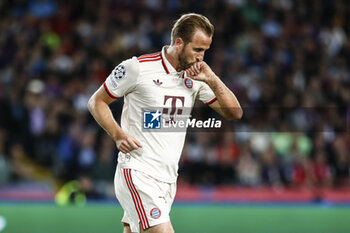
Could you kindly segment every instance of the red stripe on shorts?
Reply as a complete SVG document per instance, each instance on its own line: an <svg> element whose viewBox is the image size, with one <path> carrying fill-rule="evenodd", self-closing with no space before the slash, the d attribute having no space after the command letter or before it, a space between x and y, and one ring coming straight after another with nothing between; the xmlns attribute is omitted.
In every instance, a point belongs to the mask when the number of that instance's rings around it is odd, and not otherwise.
<svg viewBox="0 0 350 233"><path fill-rule="evenodd" d="M127 171L124 169L123 168L124 177L126 181L128 187L132 197L136 210L140 220L142 228L144 229L144 222L143 218L139 209L139 206L138 201L134 200L136 199L136 196L133 191L130 185L130 182L127 176Z"/></svg>
<svg viewBox="0 0 350 233"><path fill-rule="evenodd" d="M143 214L145 221L145 226L144 230L150 227L147 217L146 213L143 206L139 193L137 191L135 186L134 186L131 174L131 169L128 169L128 170L130 181L131 186L134 190L137 196L142 209L141 213Z"/></svg>
<svg viewBox="0 0 350 233"><path fill-rule="evenodd" d="M132 181L131 174L131 170L129 169L123 169L124 171L124 176L130 192L132 196L133 201L137 212L143 229L144 230L150 227L149 224L141 199Z"/></svg>

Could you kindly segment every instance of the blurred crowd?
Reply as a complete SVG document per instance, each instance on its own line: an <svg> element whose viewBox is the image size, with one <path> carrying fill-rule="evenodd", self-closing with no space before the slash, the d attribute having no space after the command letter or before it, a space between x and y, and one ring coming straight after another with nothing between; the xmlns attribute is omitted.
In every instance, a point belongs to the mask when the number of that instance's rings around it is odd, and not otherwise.
<svg viewBox="0 0 350 233"><path fill-rule="evenodd" d="M265 186L280 187L339 187L350 186L350 134L347 127L350 120L347 116L350 102L350 25L348 21L350 14L350 4L345 0L205 0L91 0L87 1L69 0L2 0L0 7L0 186L12 185L18 182L34 182L41 181L61 184L70 180L77 179L91 195L113 195L113 178L118 152L113 141L100 128L88 112L87 103L90 96L103 82L116 65L127 58L161 50L162 46L170 43L170 32L174 22L182 13L193 12L205 14L216 28L211 49L206 52L205 60L236 95L245 110L243 119L224 132L189 133L180 164L180 182L197 185L233 185L253 187ZM111 104L115 118L119 121L123 100L118 100ZM315 109L320 107L325 110L321 115Z"/></svg>

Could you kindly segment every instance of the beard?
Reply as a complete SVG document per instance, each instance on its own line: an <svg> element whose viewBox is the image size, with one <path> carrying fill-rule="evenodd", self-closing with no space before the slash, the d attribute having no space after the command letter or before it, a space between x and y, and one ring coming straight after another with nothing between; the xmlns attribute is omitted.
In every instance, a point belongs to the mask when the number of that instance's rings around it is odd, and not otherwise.
<svg viewBox="0 0 350 233"><path fill-rule="evenodd" d="M185 52L185 47L184 47L178 57L179 67L181 70L185 70L194 64L195 62L190 63L190 61L189 63L186 55Z"/></svg>

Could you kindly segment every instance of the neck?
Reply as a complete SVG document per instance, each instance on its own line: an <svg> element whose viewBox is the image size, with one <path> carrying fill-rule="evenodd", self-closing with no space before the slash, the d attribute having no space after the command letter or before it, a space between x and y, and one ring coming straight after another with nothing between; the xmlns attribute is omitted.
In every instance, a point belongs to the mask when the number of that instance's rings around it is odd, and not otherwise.
<svg viewBox="0 0 350 233"><path fill-rule="evenodd" d="M180 71L182 71L179 68L178 55L176 51L176 48L174 46L170 45L170 46L165 48L165 56L166 58L172 66L173 66L175 70L179 72Z"/></svg>

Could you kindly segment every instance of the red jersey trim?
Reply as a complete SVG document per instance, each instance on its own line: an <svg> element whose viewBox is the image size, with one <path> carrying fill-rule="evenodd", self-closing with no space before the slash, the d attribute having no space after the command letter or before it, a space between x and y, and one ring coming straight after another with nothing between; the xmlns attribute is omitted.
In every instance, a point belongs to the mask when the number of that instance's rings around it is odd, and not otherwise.
<svg viewBox="0 0 350 233"><path fill-rule="evenodd" d="M156 52L158 53L150 54L142 55L137 58L138 60L146 58L151 58L158 57L160 54L160 52Z"/></svg>
<svg viewBox="0 0 350 233"><path fill-rule="evenodd" d="M138 61L140 62L144 62L157 61L161 60L161 57L155 57L157 58L144 59Z"/></svg>
<svg viewBox="0 0 350 233"><path fill-rule="evenodd" d="M169 74L170 73L164 61L164 59L162 53L160 53L161 58L162 62L162 64L167 74Z"/></svg>
<svg viewBox="0 0 350 233"><path fill-rule="evenodd" d="M115 99L121 98L116 96L115 96L109 91L107 86L105 82L104 85L103 85L105 89L109 96Z"/></svg>
<svg viewBox="0 0 350 233"><path fill-rule="evenodd" d="M215 98L214 98L210 101L205 103L205 104L209 104L207 105L211 104L217 100L216 96Z"/></svg>
<svg viewBox="0 0 350 233"><path fill-rule="evenodd" d="M160 54L160 52L154 52L156 53L144 54L140 55L140 57L145 56L152 56Z"/></svg>

